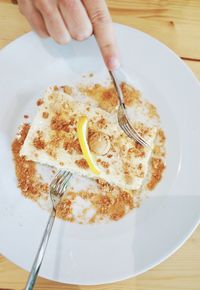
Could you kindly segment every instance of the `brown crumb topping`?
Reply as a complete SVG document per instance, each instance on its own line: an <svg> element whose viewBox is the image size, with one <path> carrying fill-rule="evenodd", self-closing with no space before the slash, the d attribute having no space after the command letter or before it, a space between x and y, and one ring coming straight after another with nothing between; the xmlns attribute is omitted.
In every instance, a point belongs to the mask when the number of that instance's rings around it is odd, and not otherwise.
<svg viewBox="0 0 200 290"><path fill-rule="evenodd" d="M40 150L45 149L45 141L41 138L43 138L43 134L40 130L39 132L38 130L37 135L33 140L33 145L36 149Z"/></svg>
<svg viewBox="0 0 200 290"><path fill-rule="evenodd" d="M150 166L151 168L151 178L147 185L147 187L149 190L153 190L160 180L161 180L163 172L165 168L165 166L162 159L160 158L156 158L152 157Z"/></svg>
<svg viewBox="0 0 200 290"><path fill-rule="evenodd" d="M18 183L18 186L21 190L22 194L26 197L31 199L36 200L43 194L41 193L47 193L48 191L48 184L42 182L41 177L38 176L35 163L31 161L27 161L24 156L20 156L20 151L23 145L27 135L30 128L30 124L24 124L22 127L21 131L19 133L19 137L18 137L13 141L12 145L12 149L13 157L15 164L15 170Z"/></svg>
<svg viewBox="0 0 200 290"><path fill-rule="evenodd" d="M74 220L72 216L72 214L71 201L69 199L65 198L63 198L58 204L56 208L56 215L59 219L60 218L64 220L67 220L71 222L75 221Z"/></svg>
<svg viewBox="0 0 200 290"><path fill-rule="evenodd" d="M131 107L132 105L137 104L141 102L141 93L137 90L133 88L133 87L129 85L124 82L121 84L121 88L124 96L125 105L128 107Z"/></svg>
<svg viewBox="0 0 200 290"><path fill-rule="evenodd" d="M115 110L118 104L118 97L115 89L113 85L106 87L103 86L99 84L95 84L95 85L89 87L81 86L79 88L80 91L90 97L91 97L96 100L101 108L109 112L111 112ZM139 91L135 89L131 86L126 84L127 83L122 83L121 88L124 95L124 98L126 106L131 106L136 103L141 103L141 95Z"/></svg>
<svg viewBox="0 0 200 290"><path fill-rule="evenodd" d="M90 219L89 223L94 223L98 220L101 220L105 218L109 218L111 220L116 221L122 218L126 213L134 208L138 207L138 202L134 198L134 194L124 191L117 187L114 188L118 191L114 196L112 193L113 189L110 185L100 182L101 193L96 193L84 191L77 192L69 191L66 196L66 197L62 199L57 208L57 216L63 220L74 221L72 210L73 201L76 197L80 196L82 199L90 201L92 205L96 212L94 216ZM89 209L84 209L83 214ZM98 184L99 187L99 181Z"/></svg>
<svg viewBox="0 0 200 290"><path fill-rule="evenodd" d="M102 117L101 119L97 121L97 126L99 129L103 129L107 128L107 123L105 119L105 118Z"/></svg>
<svg viewBox="0 0 200 290"><path fill-rule="evenodd" d="M70 132L70 127L74 125L75 120L73 119L72 119L69 121L68 122L64 119L58 115L57 115L53 117L51 121L51 129L57 131L64 131L68 133Z"/></svg>
<svg viewBox="0 0 200 290"><path fill-rule="evenodd" d="M135 148L139 150L143 148L143 145L136 141L135 144Z"/></svg>
<svg viewBox="0 0 200 290"><path fill-rule="evenodd" d="M104 190L102 191L112 192L114 190L114 186L105 181L101 179L96 179L96 181L101 191Z"/></svg>
<svg viewBox="0 0 200 290"><path fill-rule="evenodd" d="M101 164L102 167L106 169L109 168L109 163L100 159L97 159L97 162Z"/></svg>
<svg viewBox="0 0 200 290"><path fill-rule="evenodd" d="M38 99L36 103L38 105L36 106L40 106L44 103L43 99Z"/></svg>
<svg viewBox="0 0 200 290"><path fill-rule="evenodd" d="M166 138L163 130L161 128L158 130L158 135L159 141L162 145L166 140Z"/></svg>
<svg viewBox="0 0 200 290"><path fill-rule="evenodd" d="M66 85L62 87L64 92L69 95L72 95L73 94L73 90L72 87Z"/></svg>
<svg viewBox="0 0 200 290"><path fill-rule="evenodd" d="M100 107L105 110L109 112L111 112L115 109L118 104L118 100L116 92L114 88L110 88L108 89L103 91L102 94L100 101Z"/></svg>
<svg viewBox="0 0 200 290"><path fill-rule="evenodd" d="M89 168L88 164L86 160L82 158L83 159L76 160L75 162L80 168L84 169L88 169Z"/></svg>
<svg viewBox="0 0 200 290"><path fill-rule="evenodd" d="M131 184L133 181L132 172L132 168L131 168L129 163L128 162L124 162L123 164L124 176L127 183L127 184Z"/></svg>
<svg viewBox="0 0 200 290"><path fill-rule="evenodd" d="M113 195L109 192L103 193L106 195L98 195L95 201L95 207L97 211L97 215L99 214L103 217L107 217L111 219L112 220L116 221L122 218L127 212L127 210L130 210L134 208L134 199L132 195L127 192L124 191L119 189L119 191L117 195Z"/></svg>
<svg viewBox="0 0 200 290"><path fill-rule="evenodd" d="M27 119L30 117L28 115L24 115L24 118Z"/></svg>
<svg viewBox="0 0 200 290"><path fill-rule="evenodd" d="M80 140L76 139L74 140L72 137L71 139L67 139L64 143L63 146L66 151L70 154L74 153L72 152L74 151L78 154L82 154L82 152L79 141Z"/></svg>
<svg viewBox="0 0 200 290"><path fill-rule="evenodd" d="M47 119L49 117L49 113L45 111L45 112L42 113L42 117L45 119Z"/></svg>
<svg viewBox="0 0 200 290"><path fill-rule="evenodd" d="M134 154L136 158L137 157L144 157L145 156L145 152L143 147L142 145L141 149L136 147L139 147L137 145L134 147L129 148L128 153L129 154Z"/></svg>
<svg viewBox="0 0 200 290"><path fill-rule="evenodd" d="M156 107L152 104L148 102L146 103L146 107L148 111L148 117L151 119L155 118L158 119L160 118L157 111Z"/></svg>
<svg viewBox="0 0 200 290"><path fill-rule="evenodd" d="M103 87L103 86L99 84L95 84L95 85L88 87L84 86L80 86L79 88L80 92L81 92L90 97L94 99L98 102L100 107L105 110L109 112L112 112L116 107L118 103L118 100L116 92L113 86L107 87Z"/></svg>

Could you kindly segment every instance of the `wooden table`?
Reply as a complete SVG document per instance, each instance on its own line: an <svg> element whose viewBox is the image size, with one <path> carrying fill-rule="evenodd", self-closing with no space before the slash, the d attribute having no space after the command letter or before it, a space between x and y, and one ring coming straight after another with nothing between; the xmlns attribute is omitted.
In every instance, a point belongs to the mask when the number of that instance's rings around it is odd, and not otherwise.
<svg viewBox="0 0 200 290"><path fill-rule="evenodd" d="M191 68L200 80L200 0L114 0L109 0L108 2L114 21L126 24L132 26L150 34L163 42L175 51ZM136 290L171 290L186 289L191 290L200 289L200 226L185 244L185 245L166 261L141 276L121 282L109 285L85 287L86 286L75 286L56 283L39 278L35 289L57 289L83 290L90 289L107 290L111 289ZM18 36L30 30L30 27L24 18L18 11L17 6L12 5L9 0L0 0L0 47L2 47ZM0 290L11 289L23 289L28 273L24 271L0 256Z"/></svg>

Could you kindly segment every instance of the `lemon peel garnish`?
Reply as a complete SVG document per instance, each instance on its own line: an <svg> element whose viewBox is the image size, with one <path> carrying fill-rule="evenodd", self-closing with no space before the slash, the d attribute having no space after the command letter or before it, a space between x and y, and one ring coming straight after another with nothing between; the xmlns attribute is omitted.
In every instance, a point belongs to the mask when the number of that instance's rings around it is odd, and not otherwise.
<svg viewBox="0 0 200 290"><path fill-rule="evenodd" d="M91 152L87 141L88 129L88 120L86 116L81 116L79 120L78 119L77 130L78 138L83 155L89 166L92 172L97 175L101 172L100 171L95 161Z"/></svg>

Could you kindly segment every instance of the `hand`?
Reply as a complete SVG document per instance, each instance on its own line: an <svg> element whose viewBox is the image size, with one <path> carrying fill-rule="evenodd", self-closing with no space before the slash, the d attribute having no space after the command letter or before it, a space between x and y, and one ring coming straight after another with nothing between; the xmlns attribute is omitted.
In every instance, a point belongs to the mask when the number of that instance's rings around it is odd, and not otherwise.
<svg viewBox="0 0 200 290"><path fill-rule="evenodd" d="M119 61L117 48L113 30L112 20L105 2L104 0L30 0L18 0L18 3L20 11L28 20L34 30L42 37L51 37L60 44L67 44L72 38L80 41L86 39L93 33L94 33L108 69L111 70L119 66Z"/></svg>

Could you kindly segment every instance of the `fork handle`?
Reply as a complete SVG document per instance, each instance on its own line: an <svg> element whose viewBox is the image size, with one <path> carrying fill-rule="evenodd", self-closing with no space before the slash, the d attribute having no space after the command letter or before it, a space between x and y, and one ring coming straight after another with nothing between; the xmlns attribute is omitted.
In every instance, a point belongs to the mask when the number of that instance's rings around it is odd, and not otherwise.
<svg viewBox="0 0 200 290"><path fill-rule="evenodd" d="M32 290L35 284L38 274L40 267L42 263L45 252L49 239L51 233L55 218L56 212L54 208L53 208L46 226L44 234L42 239L37 253L32 267L29 276L25 289L26 290Z"/></svg>

